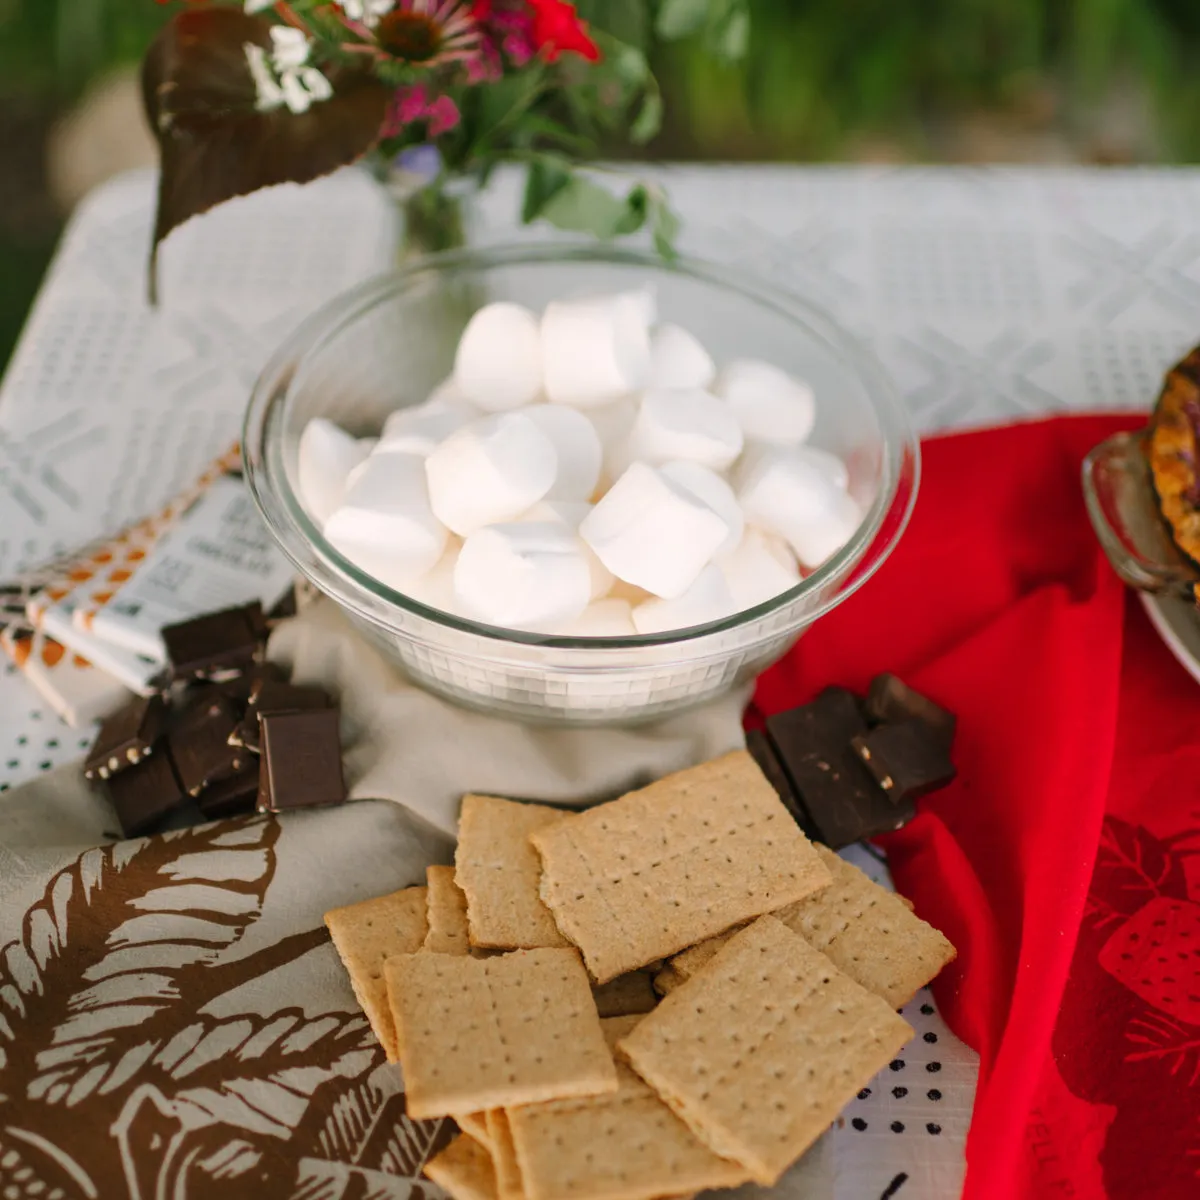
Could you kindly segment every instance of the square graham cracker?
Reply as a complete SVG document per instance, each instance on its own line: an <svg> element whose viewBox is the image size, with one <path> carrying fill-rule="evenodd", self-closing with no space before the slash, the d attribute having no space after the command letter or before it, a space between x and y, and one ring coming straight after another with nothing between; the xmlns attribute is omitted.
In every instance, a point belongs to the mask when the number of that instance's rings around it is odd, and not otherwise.
<svg viewBox="0 0 1200 1200"><path fill-rule="evenodd" d="M533 831L568 819L573 815L546 806L477 795L465 795L462 802L455 865L457 886L466 894L469 935L472 946L496 949L563 947L569 946L539 895L541 863L528 838Z"/></svg>
<svg viewBox="0 0 1200 1200"><path fill-rule="evenodd" d="M408 1114L415 1118L465 1114L522 1103L616 1090L616 1076L584 969L575 949L539 949L486 958L429 954L400 955L386 961L385 976L405 1082Z"/></svg>
<svg viewBox="0 0 1200 1200"><path fill-rule="evenodd" d="M508 1118L527 1200L646 1200L704 1188L737 1186L748 1178L745 1169L712 1153L629 1066L618 1062L618 1091L610 1095L561 1100L509 1109ZM604 1020L606 1037L613 1043L630 1032L640 1018L636 1016Z"/></svg>
<svg viewBox="0 0 1200 1200"><path fill-rule="evenodd" d="M486 1147L490 1155L492 1147L488 1128L486 1112L458 1114L454 1119L463 1133L467 1134Z"/></svg>
<svg viewBox="0 0 1200 1200"><path fill-rule="evenodd" d="M541 894L563 934L580 948L592 977L600 984L818 890L831 882L827 869L748 753L739 751L667 777L637 792L533 832L530 838L543 860Z"/></svg>
<svg viewBox="0 0 1200 1200"><path fill-rule="evenodd" d="M324 919L335 947L347 970L355 995L390 1063L398 1061L394 1025L389 1012L383 962L392 955L414 953L421 949L427 930L427 888L411 887L384 896L335 909L325 914Z"/></svg>
<svg viewBox="0 0 1200 1200"><path fill-rule="evenodd" d="M487 1148L470 1135L463 1132L423 1166L425 1175L449 1193L453 1200L498 1200L496 1177L491 1156Z"/></svg>
<svg viewBox="0 0 1200 1200"><path fill-rule="evenodd" d="M423 947L427 952L456 955L465 955L470 953L466 913L466 898L455 882L455 868L447 866L429 866L426 871L427 881L427 916L428 928Z"/></svg>
<svg viewBox="0 0 1200 1200"><path fill-rule="evenodd" d="M755 1181L770 1186L821 1135L842 1109L912 1036L913 1030L882 1000L840 973L827 958L773 917L764 916L731 939L691 980L673 991L618 1044L618 1051L715 1153L743 1164Z"/></svg>
<svg viewBox="0 0 1200 1200"><path fill-rule="evenodd" d="M486 1122L489 1133L489 1145L496 1177L499 1200L522 1200L524 1193L521 1173L516 1154L506 1110L494 1108L486 1113Z"/></svg>

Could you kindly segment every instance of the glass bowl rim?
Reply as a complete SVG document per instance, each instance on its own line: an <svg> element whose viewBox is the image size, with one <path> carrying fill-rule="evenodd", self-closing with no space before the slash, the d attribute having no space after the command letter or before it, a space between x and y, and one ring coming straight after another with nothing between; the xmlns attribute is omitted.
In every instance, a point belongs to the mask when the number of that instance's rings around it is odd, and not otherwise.
<svg viewBox="0 0 1200 1200"><path fill-rule="evenodd" d="M287 557L320 589L376 625L386 619L368 609L343 586L334 587L328 577L315 578L301 547L308 547L325 568L374 600L445 628L501 642L554 650L614 650L669 646L739 629L824 589L826 595L804 619L805 626L843 601L865 583L889 556L909 523L919 489L921 462L919 443L897 391L873 353L845 330L826 311L802 297L737 268L690 256L663 257L649 251L603 244L555 241L500 243L427 255L358 283L322 305L293 330L267 361L255 382L243 421L241 445L244 474L255 504ZM650 635L592 637L546 634L486 624L430 607L368 575L326 541L291 487L282 462L282 439L268 438L278 409L288 401L292 382L305 360L330 344L371 311L405 289L410 280L427 272L486 271L497 267L565 263L601 263L672 274L735 293L797 325L861 383L877 419L884 453L879 489L853 536L841 549L792 588L750 608L705 624ZM875 546L897 497L907 460L911 484L902 509L886 532L886 543ZM867 568L846 579L875 550Z"/></svg>

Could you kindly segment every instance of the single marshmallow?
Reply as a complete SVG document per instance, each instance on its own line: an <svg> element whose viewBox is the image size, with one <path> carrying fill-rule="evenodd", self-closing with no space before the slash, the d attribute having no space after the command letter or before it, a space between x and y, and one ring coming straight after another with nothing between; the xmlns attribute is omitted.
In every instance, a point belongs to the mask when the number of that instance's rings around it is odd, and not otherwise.
<svg viewBox="0 0 1200 1200"><path fill-rule="evenodd" d="M462 615L463 607L459 601L454 587L454 572L462 544L461 539L451 535L442 556L427 573L407 582L401 590L414 599L427 606L454 615Z"/></svg>
<svg viewBox="0 0 1200 1200"><path fill-rule="evenodd" d="M793 448L792 453L802 460L808 462L825 473L840 490L848 490L850 479L849 471L845 461L834 453L806 445Z"/></svg>
<svg viewBox="0 0 1200 1200"><path fill-rule="evenodd" d="M423 404L393 412L385 421L381 434L378 448L380 452L408 453L426 456L451 434L479 417L479 412L444 384Z"/></svg>
<svg viewBox="0 0 1200 1200"><path fill-rule="evenodd" d="M733 551L718 558L717 563L733 597L737 612L754 607L797 585L801 578L794 555L785 543L775 535L751 526L746 528L740 543Z"/></svg>
<svg viewBox="0 0 1200 1200"><path fill-rule="evenodd" d="M654 465L673 460L690 460L717 470L724 470L736 460L743 448L743 436L737 421L727 405L707 392L695 389L687 391L649 391L644 395L635 421L626 442L626 451L630 461L644 461Z"/></svg>
<svg viewBox="0 0 1200 1200"><path fill-rule="evenodd" d="M592 602L579 617L554 630L556 635L571 637L630 637L638 635L632 617L632 607L627 599L607 598Z"/></svg>
<svg viewBox="0 0 1200 1200"><path fill-rule="evenodd" d="M784 445L798 445L810 435L815 421L816 407L812 390L807 383L796 379L773 365L757 360L744 359L731 362L722 371L715 388L716 394L727 402L737 419L747 440L755 440Z"/></svg>
<svg viewBox="0 0 1200 1200"><path fill-rule="evenodd" d="M715 364L705 348L690 332L678 325L664 322L655 329L651 338L651 355L647 386L656 389L707 389L712 383L716 374Z"/></svg>
<svg viewBox="0 0 1200 1200"><path fill-rule="evenodd" d="M721 619L737 611L737 607L723 574L713 563L703 569L685 592L673 599L651 599L635 607L632 613L633 622L639 634L653 634L682 629Z"/></svg>
<svg viewBox="0 0 1200 1200"><path fill-rule="evenodd" d="M514 519L549 493L557 474L557 457L553 444L525 413L507 413L478 420L452 434L425 459L431 505L435 515L452 531L464 537L485 526Z"/></svg>
<svg viewBox="0 0 1200 1200"><path fill-rule="evenodd" d="M678 597L686 591L728 536L729 526L711 507L688 490L644 463L633 463L582 522L579 534L613 575L664 598Z"/></svg>
<svg viewBox="0 0 1200 1200"><path fill-rule="evenodd" d="M716 512L727 524L729 533L725 541L715 552L718 557L734 550L741 541L744 528L744 515L733 490L724 478L700 464L686 461L675 461L663 465L660 469L663 475L691 492Z"/></svg>
<svg viewBox="0 0 1200 1200"><path fill-rule="evenodd" d="M578 535L579 526L594 506L586 503L546 500L540 502L516 519L518 523L559 523ZM588 563L592 598L597 599L606 595L613 586L614 577L587 544L580 539L580 545Z"/></svg>
<svg viewBox="0 0 1200 1200"><path fill-rule="evenodd" d="M630 292L607 296L549 303L542 317L541 332L544 389L550 401L585 407L605 404L644 386L650 362L649 320L653 297L648 305L645 292Z"/></svg>
<svg viewBox="0 0 1200 1200"><path fill-rule="evenodd" d="M299 439L297 464L299 491L305 506L318 524L323 525L342 502L349 473L366 458L375 444L373 439L356 439L327 419L317 417L307 423Z"/></svg>
<svg viewBox="0 0 1200 1200"><path fill-rule="evenodd" d="M848 541L861 521L861 511L820 460L783 449L757 454L738 476L738 498L748 520L784 536L804 566L815 567Z"/></svg>
<svg viewBox="0 0 1200 1200"><path fill-rule="evenodd" d="M447 539L446 530L430 510L422 458L404 454L373 454L361 465L341 504L324 525L324 536L341 554L392 587L426 573L442 555Z"/></svg>
<svg viewBox="0 0 1200 1200"><path fill-rule="evenodd" d="M465 539L454 571L455 591L467 611L481 621L506 627L542 631L575 619L585 610L591 598L591 582L587 563L580 540L565 526L555 523L509 523L478 530Z"/></svg>
<svg viewBox="0 0 1200 1200"><path fill-rule="evenodd" d="M457 348L453 378L456 386L466 399L484 411L495 412L517 408L536 399L542 387L541 337L538 318L526 308L508 301L485 305L473 315L462 334Z"/></svg>
<svg viewBox="0 0 1200 1200"><path fill-rule="evenodd" d="M600 495L620 476L629 464L626 452L628 436L637 417L638 405L634 399L626 397L607 404L585 410L585 414L595 428L602 447L602 468L597 490Z"/></svg>
<svg viewBox="0 0 1200 1200"><path fill-rule="evenodd" d="M581 412L562 405L538 404L525 409L525 413L552 442L558 457L557 477L549 495L551 500L588 501L596 488L600 477L602 461L602 446L596 428Z"/></svg>

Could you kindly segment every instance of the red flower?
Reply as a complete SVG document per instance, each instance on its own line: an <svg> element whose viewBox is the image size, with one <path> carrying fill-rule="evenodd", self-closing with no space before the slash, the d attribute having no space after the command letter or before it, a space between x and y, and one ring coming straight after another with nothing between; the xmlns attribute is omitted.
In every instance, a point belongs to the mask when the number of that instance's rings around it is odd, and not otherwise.
<svg viewBox="0 0 1200 1200"><path fill-rule="evenodd" d="M553 62L564 52L576 53L591 62L599 61L600 51L588 34L586 25L576 13L573 5L565 0L527 0L529 7L533 9L534 17L533 37L536 44L548 61Z"/></svg>

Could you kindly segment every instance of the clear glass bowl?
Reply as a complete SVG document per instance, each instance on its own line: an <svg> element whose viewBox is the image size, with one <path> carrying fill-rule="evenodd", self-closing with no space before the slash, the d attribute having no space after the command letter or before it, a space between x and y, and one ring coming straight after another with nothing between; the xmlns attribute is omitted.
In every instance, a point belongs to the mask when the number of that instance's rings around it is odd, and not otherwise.
<svg viewBox="0 0 1200 1200"><path fill-rule="evenodd" d="M246 415L243 442L247 480L269 528L303 575L338 604L381 653L423 686L468 707L534 722L591 725L641 722L703 703L752 678L785 653L804 629L859 588L887 557L905 528L918 489L919 448L900 401L875 359L820 312L797 298L722 267L686 260L669 264L645 253L601 247L553 245L474 249L431 257L357 287L320 310L287 340L259 377ZM842 550L789 592L721 621L661 635L596 639L554 637L487 626L431 609L365 574L326 542L297 497L297 446L307 420L321 415L360 435L376 432L390 411L421 402L451 371L458 336L472 312L485 302L509 299L539 311L552 298L630 288L648 282L656 288L660 316L694 331L719 362L736 357L761 357L811 382L820 412L811 442L844 456L851 470L851 488L866 514L856 534Z"/></svg>

